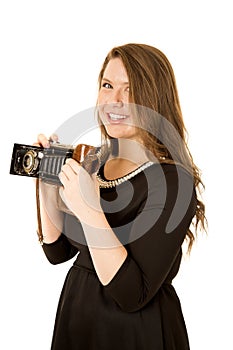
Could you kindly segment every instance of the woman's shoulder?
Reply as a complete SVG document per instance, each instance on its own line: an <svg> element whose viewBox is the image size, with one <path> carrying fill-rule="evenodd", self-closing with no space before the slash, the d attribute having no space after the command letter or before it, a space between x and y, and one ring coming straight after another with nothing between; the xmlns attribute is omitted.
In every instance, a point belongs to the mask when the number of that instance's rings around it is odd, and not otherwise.
<svg viewBox="0 0 233 350"><path fill-rule="evenodd" d="M187 197L190 199L194 194L195 198L195 181L192 173L187 170L184 166L178 164L160 163L156 163L144 170L147 183L147 191L153 195L153 192L156 197L159 193L163 193L163 195L170 198L172 197L176 198L178 195L181 200Z"/></svg>
<svg viewBox="0 0 233 350"><path fill-rule="evenodd" d="M174 180L180 178L178 177L186 178L190 181L194 182L193 175L186 167L180 164L170 163L162 163L156 162L158 163L153 163L150 167L146 168L144 172L150 176L156 176L157 179L161 177L165 177L170 180L172 179Z"/></svg>

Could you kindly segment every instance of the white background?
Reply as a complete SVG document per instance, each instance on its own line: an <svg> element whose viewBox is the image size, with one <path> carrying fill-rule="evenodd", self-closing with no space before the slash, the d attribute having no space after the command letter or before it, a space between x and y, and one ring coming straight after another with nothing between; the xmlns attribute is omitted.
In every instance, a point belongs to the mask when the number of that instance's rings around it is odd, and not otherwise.
<svg viewBox="0 0 233 350"><path fill-rule="evenodd" d="M233 28L230 1L180 1L148 1L107 1L13 0L0 2L0 105L1 127L1 213L0 266L1 270L0 305L1 330L0 349L49 350L57 304L64 279L71 262L56 266L49 265L37 241L34 185L30 179L9 175L9 168L13 142L32 144L40 131L48 135L74 114L96 105L97 78L102 63L107 53L113 46L130 42L146 43L160 48L168 57L174 68L186 125L189 132L189 144L195 161L202 171L206 189L204 196L209 224L208 237L200 235L190 258L186 258L174 283L181 301L190 339L191 350L222 349L232 349L232 297L233 293L232 274L232 185L232 134L231 130L232 108L232 36Z"/></svg>

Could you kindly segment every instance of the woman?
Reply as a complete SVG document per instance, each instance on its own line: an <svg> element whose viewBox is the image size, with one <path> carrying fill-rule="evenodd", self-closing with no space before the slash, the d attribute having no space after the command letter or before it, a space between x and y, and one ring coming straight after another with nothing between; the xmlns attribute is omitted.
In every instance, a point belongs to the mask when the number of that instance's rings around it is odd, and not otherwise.
<svg viewBox="0 0 233 350"><path fill-rule="evenodd" d="M172 281L178 272L182 255L182 243L187 239L189 243L188 248L190 252L195 236L195 232L199 224L204 227L205 220L203 203L198 198L198 190L202 183L199 172L193 161L185 140L185 132L173 70L165 55L159 50L151 46L140 44L129 44L111 49L105 60L99 76L99 87L97 109L103 142L101 149L105 150L98 173L91 176L73 159L68 159L59 176L62 186L60 190L61 197L72 214L61 214L54 206L52 217L48 212L45 202L41 206L41 213L43 233L43 249L49 261L53 264L61 263L78 255L65 280L58 307L52 343L52 350L130 349L135 350L189 349L188 337L179 299L172 285ZM39 135L37 144L48 147L48 139L43 135Z"/></svg>

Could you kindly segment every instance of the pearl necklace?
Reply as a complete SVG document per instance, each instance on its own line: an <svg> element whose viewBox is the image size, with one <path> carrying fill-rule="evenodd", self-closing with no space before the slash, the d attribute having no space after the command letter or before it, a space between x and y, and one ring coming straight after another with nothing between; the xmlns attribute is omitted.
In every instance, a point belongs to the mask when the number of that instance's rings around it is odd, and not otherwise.
<svg viewBox="0 0 233 350"><path fill-rule="evenodd" d="M99 173L96 176L100 188L110 188L115 187L127 181L135 176L153 164L154 164L153 162L149 161L145 163L132 172L120 178L113 180L103 180Z"/></svg>

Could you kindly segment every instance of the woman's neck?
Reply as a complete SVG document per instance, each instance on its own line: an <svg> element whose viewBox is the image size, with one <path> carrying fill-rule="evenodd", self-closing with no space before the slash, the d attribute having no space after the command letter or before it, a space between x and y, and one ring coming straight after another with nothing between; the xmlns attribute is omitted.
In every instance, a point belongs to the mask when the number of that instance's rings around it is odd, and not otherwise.
<svg viewBox="0 0 233 350"><path fill-rule="evenodd" d="M135 140L129 139L118 139L118 153L117 158L127 161L127 160L136 165L139 166L147 161L148 161L148 157L147 157L145 148L142 143L139 142Z"/></svg>
<svg viewBox="0 0 233 350"><path fill-rule="evenodd" d="M118 139L118 152L117 156L110 156L104 168L104 173L106 178L110 180L124 176L133 171L143 164L148 161L148 157L146 156L146 152L144 146L140 143L134 140L126 139Z"/></svg>

